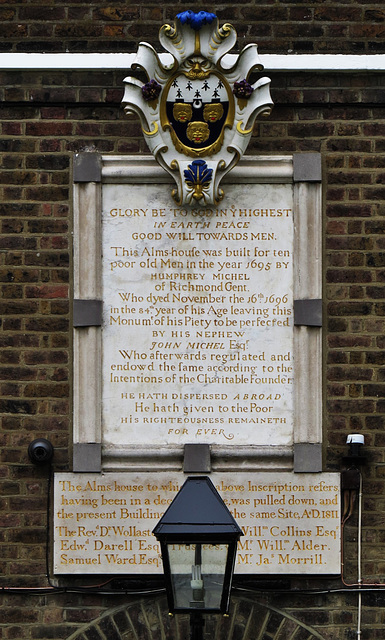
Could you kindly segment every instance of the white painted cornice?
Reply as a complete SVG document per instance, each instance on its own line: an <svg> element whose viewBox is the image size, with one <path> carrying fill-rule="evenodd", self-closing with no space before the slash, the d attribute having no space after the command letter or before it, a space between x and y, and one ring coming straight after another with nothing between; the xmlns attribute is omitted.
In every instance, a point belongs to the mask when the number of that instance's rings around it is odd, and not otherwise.
<svg viewBox="0 0 385 640"><path fill-rule="evenodd" d="M129 70L136 54L132 53L0 53L0 69L5 70L92 70L96 71ZM260 54L261 61L266 71L299 72L380 72L385 70L385 54L361 55L339 54ZM224 65L231 65L235 54L228 54L224 59ZM169 54L161 54L162 61L166 64L172 60Z"/></svg>

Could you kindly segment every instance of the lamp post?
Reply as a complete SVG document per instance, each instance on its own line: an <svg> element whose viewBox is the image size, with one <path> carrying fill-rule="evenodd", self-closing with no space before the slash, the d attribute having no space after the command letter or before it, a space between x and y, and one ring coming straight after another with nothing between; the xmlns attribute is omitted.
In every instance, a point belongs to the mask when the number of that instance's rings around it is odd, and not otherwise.
<svg viewBox="0 0 385 640"><path fill-rule="evenodd" d="M229 607L231 586L238 540L243 533L209 478L205 476L188 477L188 478L152 532L160 543L169 609L170 613L190 613L191 633L191 640L201 640L203 631L203 613L218 613L227 614Z"/></svg>

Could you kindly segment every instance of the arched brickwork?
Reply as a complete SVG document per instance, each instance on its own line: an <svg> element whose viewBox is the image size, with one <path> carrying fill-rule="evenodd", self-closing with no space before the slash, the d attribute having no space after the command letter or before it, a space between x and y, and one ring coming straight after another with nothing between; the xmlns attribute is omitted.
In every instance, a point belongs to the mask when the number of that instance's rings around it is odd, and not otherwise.
<svg viewBox="0 0 385 640"><path fill-rule="evenodd" d="M75 633L66 640L188 640L190 636L189 615L177 615L170 617L167 613L167 605L164 597L151 600L142 600L123 606L111 609L91 623L83 626ZM247 597L232 596L231 615L227 618L217 615L205 616L204 640L325 640L318 632L297 620L289 614L257 602Z"/></svg>

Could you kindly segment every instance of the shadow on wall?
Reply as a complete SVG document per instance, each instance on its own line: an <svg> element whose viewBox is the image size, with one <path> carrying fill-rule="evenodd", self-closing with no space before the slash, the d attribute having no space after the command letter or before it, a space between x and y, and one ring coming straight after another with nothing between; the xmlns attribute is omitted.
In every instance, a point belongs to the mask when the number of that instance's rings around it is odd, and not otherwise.
<svg viewBox="0 0 385 640"><path fill-rule="evenodd" d="M111 609L91 623L83 626L75 633L66 640L104 640L108 638L112 640L188 640L190 636L189 615L168 616L166 599L162 597L155 599L138 601L129 605ZM267 638L271 640L325 640L319 633L282 611L260 604L250 599L233 595L230 616L226 618L219 615L205 615L204 640L261 640Z"/></svg>

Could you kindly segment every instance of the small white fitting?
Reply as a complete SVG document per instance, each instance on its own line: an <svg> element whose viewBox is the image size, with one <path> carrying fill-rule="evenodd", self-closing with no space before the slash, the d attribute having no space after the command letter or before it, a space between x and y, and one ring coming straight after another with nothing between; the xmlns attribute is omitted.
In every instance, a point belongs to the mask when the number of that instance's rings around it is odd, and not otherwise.
<svg viewBox="0 0 385 640"><path fill-rule="evenodd" d="M356 434L349 434L347 437L346 444L364 444L364 435L358 434L354 433Z"/></svg>

